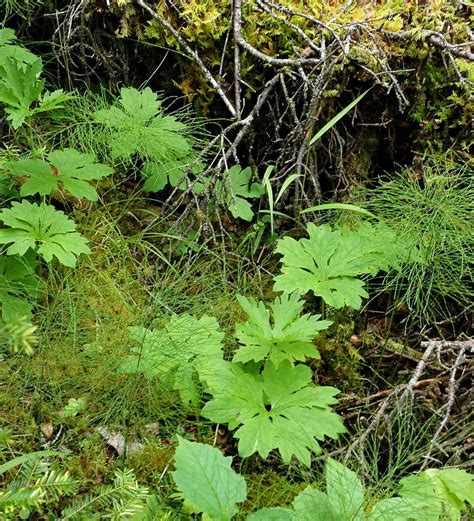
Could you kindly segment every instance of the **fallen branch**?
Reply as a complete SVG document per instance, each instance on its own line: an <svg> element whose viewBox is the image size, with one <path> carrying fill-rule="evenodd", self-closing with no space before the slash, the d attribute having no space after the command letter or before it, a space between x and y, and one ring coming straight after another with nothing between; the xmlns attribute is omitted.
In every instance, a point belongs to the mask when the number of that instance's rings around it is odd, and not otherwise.
<svg viewBox="0 0 474 521"><path fill-rule="evenodd" d="M397 400L398 409L400 408L409 396L413 396L413 390L418 382L428 360L436 346L430 344L426 349L421 358L411 378L408 383L397 387L382 404L364 432L347 448L347 452L344 460L347 461L352 453L354 453L356 448L361 447L370 434L374 431L384 417L389 421L391 420L396 410L395 408L389 415L384 415L391 401L391 398L396 396L400 391L403 391L401 395Z"/></svg>
<svg viewBox="0 0 474 521"><path fill-rule="evenodd" d="M147 4L142 0L136 0L138 4L144 9L156 20L164 27L172 33L174 37L180 44L191 58L193 59L212 86L217 92L233 117L236 118L237 114L236 110L224 91L221 85L217 81L205 65L196 51L192 50L191 48L177 30L167 21L160 16Z"/></svg>
<svg viewBox="0 0 474 521"><path fill-rule="evenodd" d="M425 37L426 41L436 47L444 51L459 57L472 61L474 61L474 54L468 50L463 50L460 46L449 43L443 34L432 30L423 30L421 34ZM414 39L414 34L410 31L401 31L395 32L382 29L381 33L388 38L394 40L403 40ZM474 45L474 42L468 42L464 45L470 46Z"/></svg>
<svg viewBox="0 0 474 521"><path fill-rule="evenodd" d="M446 349L446 348L463 350L463 352L468 351L474 351L474 339L468 339L466 340L457 340L453 341L445 340L430 340L421 342L421 347L426 348L431 345L437 349Z"/></svg>

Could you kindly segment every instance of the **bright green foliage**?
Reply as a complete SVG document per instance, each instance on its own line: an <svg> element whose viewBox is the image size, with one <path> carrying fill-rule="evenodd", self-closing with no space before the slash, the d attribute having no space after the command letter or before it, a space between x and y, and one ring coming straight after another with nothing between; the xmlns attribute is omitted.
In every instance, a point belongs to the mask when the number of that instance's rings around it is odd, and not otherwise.
<svg viewBox="0 0 474 521"><path fill-rule="evenodd" d="M42 463L41 459L58 453L51 451L41 451L24 455L9 461L0 467L0 475L19 467L14 477L0 493L0 510L6 517L0 515L1 519L28 519L31 513L37 511L40 507L48 502L57 502L61 496L77 493L78 483L71 478L68 472L60 472L50 469Z"/></svg>
<svg viewBox="0 0 474 521"><path fill-rule="evenodd" d="M108 127L113 131L111 144L112 154L114 158L128 159L136 155L143 159L149 159L163 164L186 157L191 151L191 146L186 136L187 127L173 116L165 116L157 95L149 88L139 91L133 88L121 88L120 106L115 106L95 112L95 118L97 122Z"/></svg>
<svg viewBox="0 0 474 521"><path fill-rule="evenodd" d="M247 221L251 221L254 214L250 203L247 199L260 197L263 193L264 187L260 184L255 182L251 183L252 171L250 167L243 169L238 165L233 165L228 171L224 181L220 181L216 183L216 192L218 196L224 200L230 213L236 218L240 218Z"/></svg>
<svg viewBox="0 0 474 521"><path fill-rule="evenodd" d="M13 128L17 129L29 118L39 113L57 110L63 106L64 102L72 97L68 94L64 93L61 89L46 93L42 96L45 81L39 79L42 69L42 63L40 58L31 63L21 63L10 57L5 59L3 65L0 69L2 73L0 80L0 103L5 104L5 111L8 115L7 119L11 122Z"/></svg>
<svg viewBox="0 0 474 521"><path fill-rule="evenodd" d="M76 416L84 410L86 405L86 400L81 397L77 399L75 398L70 398L67 404L60 413L60 416L65 419L70 419Z"/></svg>
<svg viewBox="0 0 474 521"><path fill-rule="evenodd" d="M14 129L19 128L30 114L30 108L33 103L38 100L44 86L44 80L37 79L42 70L42 62L39 58L31 64L21 65L13 59L7 58L3 65L3 76L0 81L0 103L6 104L5 111L8 115L7 119L11 122Z"/></svg>
<svg viewBox="0 0 474 521"><path fill-rule="evenodd" d="M232 459L224 456L218 449L205 444L194 443L179 437L179 445L176 450L175 459L176 470L172 474L182 496L195 513L204 513L210 520L221 521L229 521L238 511L236 504L246 500L246 486L245 479L237 474L231 467Z"/></svg>
<svg viewBox="0 0 474 521"><path fill-rule="evenodd" d="M307 486L293 501L292 508L265 508L248 515L247 521L442 521L460 521L460 513L465 510L465 501L474 504L474 476L460 469L432 469L402 479L399 496L379 501L367 512L364 488L357 474L330 457L325 466L326 492ZM246 492L245 481L231 469L231 458L224 457L218 449L198 443L192 443L181 438L176 453L176 471L173 475L183 498L195 513L202 513L211 520L227 520L237 513L236 503L245 500Z"/></svg>
<svg viewBox="0 0 474 521"><path fill-rule="evenodd" d="M417 177L417 173L406 169L371 191L364 190L363 195L369 199L364 205L386 221L403 240L408 250L417 251L417 258L411 259L395 272L390 272L384 283L384 290L390 289L398 296L396 306L403 304L426 323L451 316L452 310L448 303L453 301L462 306L469 306L474 298L472 253L474 248L472 228L474 205L474 179L472 167L455 156L436 155L425 159L422 183Z"/></svg>
<svg viewBox="0 0 474 521"><path fill-rule="evenodd" d="M293 362L297 360L304 361L306 357L319 358L319 354L311 340L322 330L326 329L332 323L328 321L320 321L320 315L312 316L308 314L300 316L304 303L299 298L298 293L290 295L285 294L277 298L270 306L271 312L265 308L263 302L257 303L242 296L237 297L240 305L248 317L247 321L236 328L236 337L241 345L233 358L234 362L243 362L269 360L277 367L284 359Z"/></svg>
<svg viewBox="0 0 474 521"><path fill-rule="evenodd" d="M1 167L16 176L29 178L21 185L20 194L24 196L37 194L44 195L50 195L62 185L66 190L76 197L96 201L98 197L96 190L87 181L98 180L113 173L113 169L105 165L95 163L93 157L87 154L83 154L74 149L66 149L49 152L48 161L37 159L30 159L6 162Z"/></svg>
<svg viewBox="0 0 474 521"><path fill-rule="evenodd" d="M184 177L185 162L179 161L171 161L164 163L158 163L150 161L145 163L142 169L141 174L145 181L143 187L144 191L155 192L159 192L168 184L175 188L178 184L178 182Z"/></svg>
<svg viewBox="0 0 474 521"><path fill-rule="evenodd" d="M424 472L430 479L435 487L435 493L438 498L446 504L446 510L448 510L452 519L459 519L460 513L465 510L465 501L474 508L474 475L467 472L461 469L451 468L453 469L429 469Z"/></svg>
<svg viewBox="0 0 474 521"><path fill-rule="evenodd" d="M37 343L37 338L33 335L37 328L38 327L32 325L27 319L20 317L2 324L0 321L0 342L2 349L4 344L11 353L16 353L21 350L23 350L25 354L29 355L33 354L33 344Z"/></svg>
<svg viewBox="0 0 474 521"><path fill-rule="evenodd" d="M38 59L35 55L23 47L14 43L16 39L15 30L8 28L0 29L0 72L4 64L7 59L12 59L23 64L32 64Z"/></svg>
<svg viewBox="0 0 474 521"><path fill-rule="evenodd" d="M69 505L62 513L61 520L91 519L95 518L95 514L100 513L100 519L129 519L140 514L146 508L147 500L149 496L148 488L141 486L137 481L133 472L128 469L116 470L113 484L100 487L97 495L88 496L72 501Z"/></svg>
<svg viewBox="0 0 474 521"><path fill-rule="evenodd" d="M326 464L326 493L309 486L293 500L293 521L362 521L366 519L364 513L364 492L362 484L356 474L343 465L330 458Z"/></svg>
<svg viewBox="0 0 474 521"><path fill-rule="evenodd" d="M177 317L173 317L163 329L147 329L143 327L130 327L130 336L138 345L130 350L133 354L125 358L120 365L119 371L132 373L141 372L149 379L159 377L162 383L169 384L178 391L184 403L191 402L195 404L199 401L199 394L196 384L196 370L202 383L212 387L215 380L219 381L219 375L220 369L223 364L222 342L224 335L218 330L219 326L215 318L204 316L199 319L187 314Z"/></svg>
<svg viewBox="0 0 474 521"><path fill-rule="evenodd" d="M169 184L172 188L179 186L180 189L185 189L189 181L186 170L190 170L192 174L197 175L201 173L204 167L202 163L198 163L189 169L189 159L174 160L164 163L160 163L152 161L147 161L144 165L141 171L141 175L145 180L143 187L144 191L159 192ZM200 194L209 184L209 178L205 178L193 184L193 191Z"/></svg>
<svg viewBox="0 0 474 521"><path fill-rule="evenodd" d="M7 250L7 255L25 255L29 249L36 250L48 263L52 261L53 257L57 258L59 262L67 266L74 267L76 263L78 255L82 253L89 254L90 250L87 245L87 240L77 232L75 223L71 220L61 211L57 210L52 206L44 203L38 204L24 200L20 203L13 202L11 208L5 209L0 212L0 220L7 227L0 229L0 244L7 244L12 243Z"/></svg>
<svg viewBox="0 0 474 521"><path fill-rule="evenodd" d="M399 263L399 258L407 254L402 247L398 249L395 234L386 226L365 224L354 230L342 227L333 230L329 225L317 226L310 222L307 229L309 236L298 241L290 237L286 237L278 241L276 251L282 255L282 274L275 277L275 291L306 293L311 290L316 295L322 297L327 304L335 308L347 306L359 309L363 298L369 297L364 288L364 281L357 277L368 274L374 275L380 270Z"/></svg>
<svg viewBox="0 0 474 521"><path fill-rule="evenodd" d="M31 301L37 293L39 282L35 274L36 262L32 255L26 255L22 257L18 256L0 256L0 315L3 320L8 323L21 318L30 319L32 306Z"/></svg>
<svg viewBox="0 0 474 521"><path fill-rule="evenodd" d="M249 515L246 519L248 521L293 521L297 519L293 510L279 507L273 508L264 508L253 513Z"/></svg>
<svg viewBox="0 0 474 521"><path fill-rule="evenodd" d="M282 361L277 368L270 362L266 365L262 374L256 376L246 373L234 364L231 369L232 377L228 377L220 389L213 390L213 399L204 406L201 414L217 423L227 423L231 430L239 427L234 436L239 439L239 453L243 458L258 452L263 459L274 449L278 449L285 463L289 463L293 454L308 467L311 463L311 452L317 453L321 451L318 441L328 436L334 439L345 430L340 417L331 411L330 406L338 402L334 397L339 391L332 387L317 387L312 384L312 370L304 365L293 366L289 361Z"/></svg>
<svg viewBox="0 0 474 521"><path fill-rule="evenodd" d="M356 473L339 463L333 459L329 459L325 467L326 489L327 497L333 511L337 512L339 517L345 519L350 519L354 521L364 520L363 506L364 502L364 489Z"/></svg>
<svg viewBox="0 0 474 521"><path fill-rule="evenodd" d="M458 469L428 470L402 479L398 497L394 497L377 502L367 515L364 508L365 502L363 485L355 473L331 458L327 461L325 473L326 483L326 493L309 486L294 499L293 504L295 521L310 521L314 520L335 521L436 521L442 519L446 521L460 521L460 512L465 509L464 500L474 504L474 476Z"/></svg>
<svg viewBox="0 0 474 521"><path fill-rule="evenodd" d="M474 507L474 476L461 469L429 469L418 474L409 476L401 480L398 493L400 497L383 500L376 505L371 514L370 521L374 520L381 521L387 519L391 521L437 521L441 518L445 521L460 521L462 512L466 510L465 501ZM398 517L382 517L395 509L398 506Z"/></svg>

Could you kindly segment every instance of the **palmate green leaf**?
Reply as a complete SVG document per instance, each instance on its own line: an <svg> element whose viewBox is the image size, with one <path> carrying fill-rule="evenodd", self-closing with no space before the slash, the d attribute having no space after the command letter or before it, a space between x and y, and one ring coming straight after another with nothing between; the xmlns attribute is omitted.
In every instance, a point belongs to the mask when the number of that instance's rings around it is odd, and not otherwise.
<svg viewBox="0 0 474 521"><path fill-rule="evenodd" d="M55 256L63 265L74 267L76 263L78 254L89 254L90 250L87 245L87 240L77 232L75 223L62 212L57 210L52 206L44 203L36 204L24 200L20 203L14 201L11 207L0 212L0 221L6 226L0 230L0 244L11 244L7 249L7 255L15 255L24 256L29 249L37 251L49 264Z"/></svg>
<svg viewBox="0 0 474 521"><path fill-rule="evenodd" d="M195 176L199 175L205 167L204 163L198 162L190 168L190 162L187 158L179 160L174 160L163 163L159 163L154 161L146 161L141 171L141 175L145 180L143 187L143 191L159 192L168 185L172 187L178 187L181 191L187 188L189 181L188 171ZM193 184L193 192L199 194L210 185L210 178L205 178Z"/></svg>
<svg viewBox="0 0 474 521"><path fill-rule="evenodd" d="M27 255L22 257L16 256L9 257L7 256L0 256L0 317L7 323L13 322L18 319L22 318L27 319L31 318L32 303L37 293L39 286L39 279L35 276L36 261L33 255Z"/></svg>
<svg viewBox="0 0 474 521"><path fill-rule="evenodd" d="M2 28L0 31L0 72L2 67L7 59L13 59L22 64L31 64L36 61L38 57L23 47L14 43L16 39L15 30L8 28Z"/></svg>
<svg viewBox="0 0 474 521"><path fill-rule="evenodd" d="M398 492L399 497L383 500L376 504L370 514L369 521L416 521L437 521L441 518L446 521L460 521L462 512L466 509L465 501L474 506L474 476L461 469L429 469L414 475L408 476L400 481L401 488Z"/></svg>
<svg viewBox="0 0 474 521"><path fill-rule="evenodd" d="M453 469L430 469L423 472L435 483L435 490L438 497L444 502L448 503L459 512L465 510L465 502L469 503L474 508L474 474L469 473L461 469L451 468Z"/></svg>
<svg viewBox="0 0 474 521"><path fill-rule="evenodd" d="M70 100L75 97L71 94L66 92L62 89L57 89L53 91L48 91L43 94L38 105L34 107L34 112L35 114L47 112L53 112L52 117L55 111L64 107L65 102Z"/></svg>
<svg viewBox="0 0 474 521"><path fill-rule="evenodd" d="M401 489L398 491L398 495L416 505L416 511L417 519L421 521L437 521L442 513L442 506L441 502L436 496L434 484L430 478L423 472L418 474L408 476L400 481Z"/></svg>
<svg viewBox="0 0 474 521"><path fill-rule="evenodd" d="M375 225L364 223L354 230L343 227L334 230L328 225L317 226L309 222L307 230L310 237L297 240L287 237L278 241L276 251L282 255L282 274L275 277L275 291L306 293L311 290L316 295L322 297L327 304L335 308L347 306L359 309L363 299L369 296L364 288L364 281L357 277L370 274L374 275L380 270L395 266L405 254L396 239L395 232L382 223Z"/></svg>
<svg viewBox="0 0 474 521"><path fill-rule="evenodd" d="M242 296L237 296L240 305L248 317L247 321L236 328L236 337L241 345L233 358L234 362L262 361L268 358L277 367L284 359L293 362L297 360L304 361L306 357L319 358L319 354L312 342L319 332L330 326L332 322L320 320L320 315L312 316L308 314L300 316L304 303L299 299L299 295L295 293L291 295L285 294L279 297L270 305L271 315L262 302L257 303Z"/></svg>
<svg viewBox="0 0 474 521"><path fill-rule="evenodd" d="M251 183L252 171L250 167L243 169L238 165L234 165L228 170L225 180L216 182L216 194L225 200L228 209L235 218L240 218L247 221L251 221L254 214L251 204L247 199L259 197L263 194L264 188L260 183Z"/></svg>
<svg viewBox="0 0 474 521"><path fill-rule="evenodd" d="M296 521L313 521L317 520L332 521L351 521L350 518L341 517L337 509L335 512L329 500L329 497L325 493L310 486L308 486L295 498L292 504L294 509L293 520Z"/></svg>
<svg viewBox="0 0 474 521"><path fill-rule="evenodd" d="M205 444L191 442L179 437L179 444L176 450L175 459L176 470L171 473L182 496L193 509L195 513L203 513L210 519L214 521L229 521L238 511L236 504L246 500L246 486L245 479L237 474L231 467L232 458L223 456L218 449Z"/></svg>
<svg viewBox="0 0 474 521"><path fill-rule="evenodd" d="M326 492L321 491L310 486L306 487L293 501L294 521L365 521L364 506L364 491L362 483L355 473L330 457L326 464L325 470Z"/></svg>
<svg viewBox="0 0 474 521"><path fill-rule="evenodd" d="M144 191L159 192L169 184L171 187L176 187L181 179L183 178L187 161L179 161L175 160L160 164L160 163L149 161L145 163L142 169L141 174L145 181L143 188ZM180 189L184 189L187 184L186 179L184 179L180 186Z"/></svg>
<svg viewBox="0 0 474 521"><path fill-rule="evenodd" d="M222 342L224 334L219 331L219 326L215 318L206 315L198 319L190 315L185 314L178 317L173 317L163 329L148 329L141 327L134 327L129 329L131 338L139 345L131 349L132 355L125 358L120 364L119 371L132 373L141 372L149 379L157 378L179 391L183 403L197 403L200 398L196 384L198 375L201 382L209 387L214 385L215 380L219 381L219 373L223 364Z"/></svg>
<svg viewBox="0 0 474 521"><path fill-rule="evenodd" d="M72 97L61 89L51 92L47 92L42 96L45 81L38 79L43 69L40 57L33 62L23 63L11 57L7 57L0 69L1 73L0 84L0 103L5 104L5 111L8 115L7 120L11 122L12 127L15 129L19 128L24 123L26 118L31 117L37 113L50 112L62 107L64 102Z"/></svg>
<svg viewBox="0 0 474 521"><path fill-rule="evenodd" d="M44 87L44 80L39 80L38 77L42 71L42 62L40 58L30 64L23 65L12 58L8 58L3 62L2 73L2 77L0 80L0 103L5 104L5 111L8 115L7 119L11 122L13 128L16 129L22 125L27 117L31 115L30 107L34 102L38 100Z"/></svg>
<svg viewBox="0 0 474 521"><path fill-rule="evenodd" d="M120 106L115 106L97 111L94 115L97 122L110 128L113 132L111 141L112 157L117 158L127 159L137 155L143 159L155 161L162 164L181 159L189 155L191 151L191 144L186 136L187 126L173 116L164 116L161 106L156 94L148 87L141 91L133 88L121 88Z"/></svg>
<svg viewBox="0 0 474 521"><path fill-rule="evenodd" d="M327 436L335 439L341 433L345 431L341 418L331 410L330 406L338 402L334 397L339 391L332 387L317 387L312 384L312 373L310 368L304 365L294 366L288 361L282 361L276 369L270 362L266 365L262 375L255 376L247 373L234 364L230 370L232 374L221 387L213 389L213 399L206 404L202 410L202 415L216 423L227 423L230 429L238 428L234 435L239 439L239 452L242 457L247 457L257 452L265 459L273 449L278 449L285 463L289 463L293 455L307 466L311 464L311 452L317 453L321 451L318 441Z"/></svg>
<svg viewBox="0 0 474 521"><path fill-rule="evenodd" d="M68 149L53 151L48 154L48 161L37 159L30 159L6 162L1 166L15 176L28 178L20 187L20 194L24 196L33 195L37 193L41 195L49 195L62 186L66 190L76 197L96 201L98 197L96 190L87 182L93 180L99 180L113 173L113 168L94 162L93 156L81 153L74 149Z"/></svg>

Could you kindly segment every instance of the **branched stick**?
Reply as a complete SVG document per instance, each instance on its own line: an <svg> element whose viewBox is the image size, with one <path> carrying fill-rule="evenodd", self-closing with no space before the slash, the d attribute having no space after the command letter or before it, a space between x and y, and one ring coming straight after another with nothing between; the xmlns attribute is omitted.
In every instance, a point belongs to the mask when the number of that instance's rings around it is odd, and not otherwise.
<svg viewBox="0 0 474 521"><path fill-rule="evenodd" d="M271 57L261 52L246 41L242 34L242 0L234 0L234 35L237 42L240 46L255 57L270 64L277 66L296 66L304 64L317 64L321 63L321 59L309 58L286 59ZM140 2L143 0L137 0Z"/></svg>
<svg viewBox="0 0 474 521"><path fill-rule="evenodd" d="M357 447L361 447L370 434L372 433L379 424L381 420L385 417L389 420L393 417L394 412L386 416L385 413L390 403L391 398L397 395L399 391L403 390L403 392L397 401L398 408L400 407L410 395L413 395L413 389L419 380L425 366L435 347L433 344L428 345L419 362L411 378L408 383L394 389L394 392L384 401L366 429L347 449L345 460L346 462Z"/></svg>
<svg viewBox="0 0 474 521"><path fill-rule="evenodd" d="M468 50L464 50L458 46L448 42L442 33L430 30L423 30L422 33L426 38L427 42L442 50L459 57L474 61L474 54ZM413 33L409 31L401 31L395 32L382 29L381 33L389 39L398 40L405 40L413 38ZM473 45L474 42L468 42L468 45Z"/></svg>
<svg viewBox="0 0 474 521"><path fill-rule="evenodd" d="M236 150L238 146L247 133L251 125L259 113L265 102L272 91L276 83L279 82L281 73L280 72L268 81L259 96L253 108L246 118L238 122L243 126L240 130L231 145L228 149L223 157L219 162L216 169L220 170L224 162L231 157L231 156Z"/></svg>
<svg viewBox="0 0 474 521"><path fill-rule="evenodd" d="M469 339L467 340L457 340L453 341L445 340L430 340L421 342L421 347L427 348L428 346L433 345L434 348L439 349L451 348L452 349L464 349L464 353L467 350L474 351L474 339Z"/></svg>
<svg viewBox="0 0 474 521"><path fill-rule="evenodd" d="M456 392L458 386L458 382L456 379L456 374L458 369L464 361L464 355L467 349L467 345L463 345L460 349L455 361L451 369L450 373L448 391L448 399L446 405L446 411L440 424L431 441L427 454L424 456L425 460L421 468L422 469L426 467L431 456L433 449L436 447L438 438L444 430L448 422L451 415L451 411L455 400Z"/></svg>
<svg viewBox="0 0 474 521"><path fill-rule="evenodd" d="M236 110L221 86L214 77L201 59L197 52L191 49L191 48L177 30L167 21L160 16L147 4L142 0L136 0L138 4L144 9L156 20L164 27L170 31L176 39L198 66L206 78L217 92L233 117L236 118L237 114Z"/></svg>

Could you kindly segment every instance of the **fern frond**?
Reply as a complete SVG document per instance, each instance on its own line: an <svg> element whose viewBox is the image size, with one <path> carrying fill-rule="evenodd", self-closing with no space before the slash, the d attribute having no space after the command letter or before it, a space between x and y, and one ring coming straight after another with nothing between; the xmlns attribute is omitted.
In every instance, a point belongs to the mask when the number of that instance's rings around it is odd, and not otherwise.
<svg viewBox="0 0 474 521"><path fill-rule="evenodd" d="M116 471L113 484L103 487L98 496L88 496L79 500L75 501L62 512L62 520L74 519L79 515L99 509L106 510L106 513L100 518L105 519L123 519L131 517L145 507L146 502L148 495L148 489L139 485L136 480L134 473L128 469Z"/></svg>
<svg viewBox="0 0 474 521"><path fill-rule="evenodd" d="M0 492L0 512L4 512L12 509L16 510L37 505L42 501L45 491L38 487L25 486L23 480L19 481L15 481L9 484L9 488L4 492Z"/></svg>
<svg viewBox="0 0 474 521"><path fill-rule="evenodd" d="M43 475L36 481L35 485L45 491L50 499L58 500L61 495L73 494L77 492L78 484L70 475L68 471L61 473L54 470L50 470Z"/></svg>

